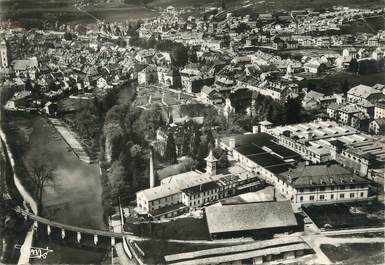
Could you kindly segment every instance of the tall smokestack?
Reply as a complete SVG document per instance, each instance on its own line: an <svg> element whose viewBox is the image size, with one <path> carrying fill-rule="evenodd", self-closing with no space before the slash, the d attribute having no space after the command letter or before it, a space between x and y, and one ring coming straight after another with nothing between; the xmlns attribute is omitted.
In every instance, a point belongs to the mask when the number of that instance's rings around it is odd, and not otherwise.
<svg viewBox="0 0 385 265"><path fill-rule="evenodd" d="M155 185L154 167L153 156L153 150L151 146L150 153L150 172L149 176L150 180L150 188L153 188Z"/></svg>

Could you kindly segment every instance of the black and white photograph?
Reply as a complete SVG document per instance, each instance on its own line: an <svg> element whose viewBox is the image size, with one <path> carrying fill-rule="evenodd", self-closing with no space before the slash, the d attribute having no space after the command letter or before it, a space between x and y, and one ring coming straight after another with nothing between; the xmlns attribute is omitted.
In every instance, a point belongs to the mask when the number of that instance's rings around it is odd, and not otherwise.
<svg viewBox="0 0 385 265"><path fill-rule="evenodd" d="M0 265L58 264L143 265L385 265L385 258L385 0L0 0Z"/></svg>

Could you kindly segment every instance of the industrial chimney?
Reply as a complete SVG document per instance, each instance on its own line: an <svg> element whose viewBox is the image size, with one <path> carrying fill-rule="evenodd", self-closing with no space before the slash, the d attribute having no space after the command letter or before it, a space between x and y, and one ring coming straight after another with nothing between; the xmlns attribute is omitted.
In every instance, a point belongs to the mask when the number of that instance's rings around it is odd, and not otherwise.
<svg viewBox="0 0 385 265"><path fill-rule="evenodd" d="M150 184L150 188L153 188L155 185L155 179L154 168L153 153L153 149L151 146L150 151L150 170L149 174Z"/></svg>

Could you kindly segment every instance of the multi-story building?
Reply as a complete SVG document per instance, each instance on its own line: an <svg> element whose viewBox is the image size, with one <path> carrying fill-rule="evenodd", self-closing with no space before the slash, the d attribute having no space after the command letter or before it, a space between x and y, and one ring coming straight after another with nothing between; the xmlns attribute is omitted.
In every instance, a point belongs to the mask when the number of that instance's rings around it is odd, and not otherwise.
<svg viewBox="0 0 385 265"><path fill-rule="evenodd" d="M328 161L331 159L330 152L330 141L337 138L342 138L348 142L361 139L363 138L357 135L358 131L356 129L346 126L340 125L335 122L329 121L314 121L309 123L305 123L283 126L278 126L266 131L270 134L276 137L278 143L300 154L305 159L315 163L319 163Z"/></svg>
<svg viewBox="0 0 385 265"><path fill-rule="evenodd" d="M366 100L372 103L375 103L381 100L385 99L385 95L380 91L372 87L364 85L359 85L350 89L347 94L347 98L349 102L353 103L359 101Z"/></svg>
<svg viewBox="0 0 385 265"><path fill-rule="evenodd" d="M316 165L300 166L292 170L290 170L278 176L278 181L276 187L278 191L284 195L294 203L297 204L316 203L325 202L336 202L353 200L368 199L368 189L369 181L336 164L332 164L330 165Z"/></svg>
<svg viewBox="0 0 385 265"><path fill-rule="evenodd" d="M148 66L138 73L138 84L143 84L145 85L155 83L158 81L158 74L156 66L152 65L150 65Z"/></svg>
<svg viewBox="0 0 385 265"><path fill-rule="evenodd" d="M191 171L166 178L162 180L160 185L152 188L147 189L137 192L137 206L136 210L139 214L150 218L157 219L173 217L190 210L194 208L198 208L224 198L236 195L240 193L256 190L264 185L263 181L259 179L257 174L249 171L239 165L232 166L221 172L217 172L216 165L217 161L211 151L209 155L206 159L207 164L205 173L195 171Z"/></svg>
<svg viewBox="0 0 385 265"><path fill-rule="evenodd" d="M381 102L376 103L374 111L374 119L383 118L385 118L385 101Z"/></svg>

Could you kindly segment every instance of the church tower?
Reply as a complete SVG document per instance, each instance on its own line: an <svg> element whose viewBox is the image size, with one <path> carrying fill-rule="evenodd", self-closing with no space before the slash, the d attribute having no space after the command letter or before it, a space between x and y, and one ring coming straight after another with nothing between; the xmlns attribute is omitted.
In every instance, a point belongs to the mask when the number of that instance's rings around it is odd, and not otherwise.
<svg viewBox="0 0 385 265"><path fill-rule="evenodd" d="M0 51L1 67L4 68L8 68L9 64L9 59L8 46L5 40L3 39L0 43Z"/></svg>
<svg viewBox="0 0 385 265"><path fill-rule="evenodd" d="M210 152L207 158L205 158L206 162L206 173L212 176L216 175L216 162L218 161L214 156L212 152L212 150L210 150Z"/></svg>

